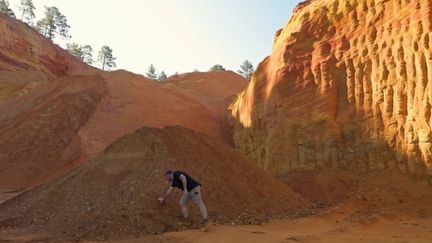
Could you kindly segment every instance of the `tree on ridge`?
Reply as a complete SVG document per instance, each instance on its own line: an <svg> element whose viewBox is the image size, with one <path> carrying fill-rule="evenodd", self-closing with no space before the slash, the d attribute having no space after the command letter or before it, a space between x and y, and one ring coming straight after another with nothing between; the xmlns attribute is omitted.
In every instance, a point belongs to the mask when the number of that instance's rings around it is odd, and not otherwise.
<svg viewBox="0 0 432 243"><path fill-rule="evenodd" d="M246 60L241 64L240 69L239 71L238 69L238 73L240 73L243 77L249 81L250 81L254 72L254 67L252 63L250 61Z"/></svg>
<svg viewBox="0 0 432 243"><path fill-rule="evenodd" d="M163 70L159 75L158 78L159 81L163 81L167 79L167 76Z"/></svg>
<svg viewBox="0 0 432 243"><path fill-rule="evenodd" d="M15 18L15 15L13 11L9 6L9 2L6 0L0 0L0 12L10 17Z"/></svg>
<svg viewBox="0 0 432 243"><path fill-rule="evenodd" d="M21 0L21 1L19 9L21 12L21 21L22 21L30 25L32 25L35 17L35 13L34 12L35 8L32 0ZM25 22L24 20L25 18Z"/></svg>
<svg viewBox="0 0 432 243"><path fill-rule="evenodd" d="M86 64L93 64L93 56L92 54L93 50L91 46L89 45L80 45L76 43L71 43L67 44L67 49L70 54L76 57Z"/></svg>
<svg viewBox="0 0 432 243"><path fill-rule="evenodd" d="M148 68L146 75L147 78L152 79L157 79L156 69L154 65L152 63Z"/></svg>
<svg viewBox="0 0 432 243"><path fill-rule="evenodd" d="M211 72L216 71L226 71L226 70L223 66L219 64L216 64L212 67L211 67L210 71L213 71Z"/></svg>
<svg viewBox="0 0 432 243"><path fill-rule="evenodd" d="M47 38L51 40L55 37L56 34L66 39L69 39L70 37L68 33L70 27L67 23L67 17L60 13L59 9L56 7L46 7L45 5L45 17L37 22L36 29L43 35Z"/></svg>
<svg viewBox="0 0 432 243"><path fill-rule="evenodd" d="M108 46L103 46L99 52L98 55L98 62L100 63L102 70L109 70L116 67L116 63L115 62L116 58L113 55L113 50Z"/></svg>

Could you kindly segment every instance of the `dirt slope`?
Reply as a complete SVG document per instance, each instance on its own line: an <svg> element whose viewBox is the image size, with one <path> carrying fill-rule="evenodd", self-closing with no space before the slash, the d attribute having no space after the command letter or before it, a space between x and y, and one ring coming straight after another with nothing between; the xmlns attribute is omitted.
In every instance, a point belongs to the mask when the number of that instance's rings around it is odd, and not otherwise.
<svg viewBox="0 0 432 243"><path fill-rule="evenodd" d="M167 125L180 125L206 134L217 140L229 141L229 132L225 117L215 112L195 96L180 89L166 87L157 82L126 71L102 72L94 76L65 76L59 79L34 71L0 71L0 106L4 109L0 110L0 158L0 190L14 190L28 188L55 177L71 168L88 160L99 154L111 143L122 136L144 126L157 127L161 128Z"/></svg>
<svg viewBox="0 0 432 243"><path fill-rule="evenodd" d="M281 182L259 169L255 164L248 161L236 151L223 143L215 141L199 133L180 127L168 127L163 129L143 128L119 139L108 147L106 151L88 164L84 165L61 178L41 186L1 205L0 209L1 227L25 228L30 232L51 232L47 237L80 239L111 238L129 237L147 233L153 233L179 229L182 225L178 224L180 213L178 207L179 191L173 195L165 207L160 207L156 199L168 186L162 175L166 169L178 169L185 170L200 181L203 186L203 196L213 220L220 222L257 222L275 215L297 215L310 205ZM195 208L192 212L193 220L200 221Z"/></svg>
<svg viewBox="0 0 432 243"><path fill-rule="evenodd" d="M125 134L130 133L144 126L155 127L161 128L168 125L180 125L198 131L202 132L216 139L228 140L227 129L223 127L221 115L215 113L198 99L197 97L191 94L175 88L165 88L160 82L147 79L142 76L125 71L116 71L101 74L102 78L106 81L108 89L108 94L101 102L98 106L94 115L80 132L80 136L83 142L84 159L93 157L104 150L109 144Z"/></svg>
<svg viewBox="0 0 432 243"><path fill-rule="evenodd" d="M164 83L164 85L169 86L175 86L185 90L203 99L224 99L231 96L236 95L243 91L246 86L248 82L241 76L231 71L223 71L219 72L195 72L176 75L169 77Z"/></svg>
<svg viewBox="0 0 432 243"><path fill-rule="evenodd" d="M2 90L0 98L0 189L19 190L57 176L71 168L73 162L81 153L78 131L85 125L95 110L98 103L106 92L106 84L99 76L70 76L53 79L39 72L8 72L0 71L0 86Z"/></svg>
<svg viewBox="0 0 432 243"><path fill-rule="evenodd" d="M192 95L212 111L217 114L218 118L223 129L223 140L230 144L234 145L232 137L232 130L228 121L228 107L241 92L247 87L248 81L238 74L231 71L222 71L220 72L195 72L176 75L169 77L165 82L161 83L166 87L177 90L182 90L187 93Z"/></svg>
<svg viewBox="0 0 432 243"><path fill-rule="evenodd" d="M202 102L219 114L226 121L227 111L228 107L235 97L243 91L247 87L248 81L238 74L231 71L221 71L219 72L195 72L176 75L169 77L163 84L167 87L181 89L197 97Z"/></svg>

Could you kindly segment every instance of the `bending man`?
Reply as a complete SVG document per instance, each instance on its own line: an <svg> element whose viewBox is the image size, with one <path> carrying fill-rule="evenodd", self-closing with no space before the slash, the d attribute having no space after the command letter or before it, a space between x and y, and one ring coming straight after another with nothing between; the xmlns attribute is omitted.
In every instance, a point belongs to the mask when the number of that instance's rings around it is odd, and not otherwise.
<svg viewBox="0 0 432 243"><path fill-rule="evenodd" d="M200 193L201 184L195 180L187 174L181 171L173 171L169 170L165 172L165 176L168 181L171 182L171 186L166 192L163 197L159 198L160 203L163 204L166 199L172 191L174 187L176 187L182 190L183 194L180 200L180 205L183 216L185 220L189 220L189 216L188 212L187 203L191 200L197 205L201 213L205 225L208 223L208 219L207 210Z"/></svg>

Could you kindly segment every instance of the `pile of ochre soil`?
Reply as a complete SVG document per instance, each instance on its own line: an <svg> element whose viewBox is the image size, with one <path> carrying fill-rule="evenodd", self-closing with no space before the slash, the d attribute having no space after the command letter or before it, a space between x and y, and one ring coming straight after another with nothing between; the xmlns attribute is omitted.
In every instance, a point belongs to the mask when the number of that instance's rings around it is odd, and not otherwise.
<svg viewBox="0 0 432 243"><path fill-rule="evenodd" d="M286 176L279 178L283 181L291 188L305 198L317 205L323 208L334 206L354 195L358 186L359 180L360 178L344 170L336 170L328 168L322 168L324 169L313 171L293 172Z"/></svg>
<svg viewBox="0 0 432 243"><path fill-rule="evenodd" d="M287 185L304 198L308 199L318 207L328 209L330 213L337 211L344 211L348 215L341 221L347 221L350 223L370 224L384 218L391 220L397 218L413 218L432 219L432 187L430 183L422 178L416 178L406 175L401 175L397 169L392 170L380 171L360 176L351 174L343 170L336 170L327 168L319 171L307 172L298 172L290 174L282 179Z"/></svg>
<svg viewBox="0 0 432 243"><path fill-rule="evenodd" d="M192 227L200 226L201 221L197 208L191 204L190 211L194 225L186 225L182 223L178 202L181 193L178 189L164 206L160 206L157 199L169 186L162 175L166 169L184 170L201 182L203 197L212 220L219 223L257 223L274 217L287 216L295 217L310 212L310 203L294 192L282 182L265 172L230 147L204 135L181 127L167 127L163 129L151 128L143 128L121 138L112 144L98 157L61 178L38 187L4 203L0 208L0 224L3 229L12 228L22 228L35 232L49 232L49 239L100 239L127 238L144 234L152 234Z"/></svg>
<svg viewBox="0 0 432 243"><path fill-rule="evenodd" d="M365 224L370 224L381 219L409 218L428 219L432 219L432 187L430 183L422 178L417 178L410 176L402 175L397 171L392 171L391 170L373 173L358 178L357 186L352 196L348 199L344 201L345 207L351 208L354 211L345 219L350 222L359 222Z"/></svg>

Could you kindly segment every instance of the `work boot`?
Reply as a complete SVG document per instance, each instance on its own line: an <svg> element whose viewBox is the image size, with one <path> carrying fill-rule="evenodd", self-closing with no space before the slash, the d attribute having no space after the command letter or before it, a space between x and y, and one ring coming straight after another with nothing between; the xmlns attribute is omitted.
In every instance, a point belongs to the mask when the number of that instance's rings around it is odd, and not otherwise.
<svg viewBox="0 0 432 243"><path fill-rule="evenodd" d="M204 225L201 231L206 232L210 231L210 229L211 229L213 225L208 219L204 219Z"/></svg>
<svg viewBox="0 0 432 243"><path fill-rule="evenodd" d="M190 218L186 218L182 217L178 222L177 224L180 229L182 230L189 229L192 225L193 227L193 223L191 219L190 221Z"/></svg>

